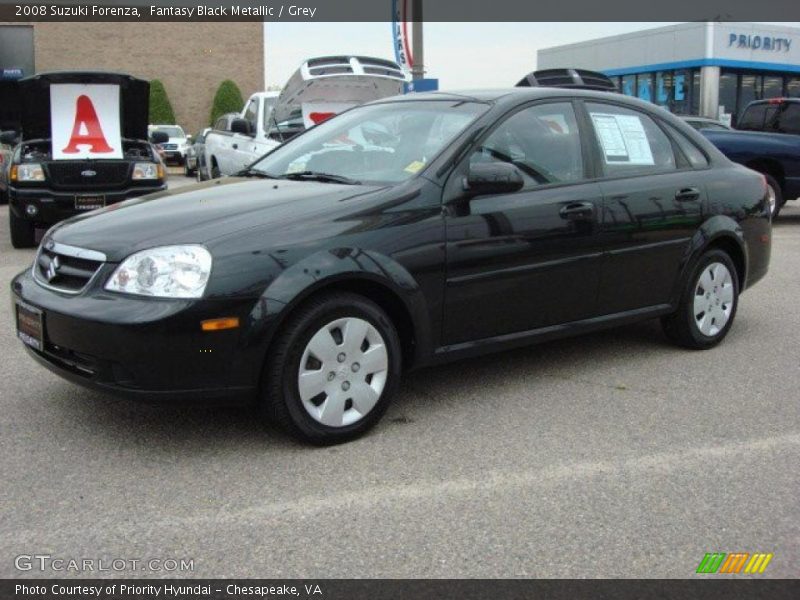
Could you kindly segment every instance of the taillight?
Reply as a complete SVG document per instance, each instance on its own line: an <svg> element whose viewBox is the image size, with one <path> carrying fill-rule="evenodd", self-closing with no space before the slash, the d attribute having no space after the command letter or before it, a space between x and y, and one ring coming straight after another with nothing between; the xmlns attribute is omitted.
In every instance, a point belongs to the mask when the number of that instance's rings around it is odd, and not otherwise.
<svg viewBox="0 0 800 600"><path fill-rule="evenodd" d="M785 98L772 98L768 100L768 104L781 104L785 102Z"/></svg>

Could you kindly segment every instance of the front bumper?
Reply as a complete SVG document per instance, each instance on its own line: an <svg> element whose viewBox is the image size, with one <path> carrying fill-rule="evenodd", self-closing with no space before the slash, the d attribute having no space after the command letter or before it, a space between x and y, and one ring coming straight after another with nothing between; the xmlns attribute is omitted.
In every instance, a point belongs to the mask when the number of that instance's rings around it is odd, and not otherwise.
<svg viewBox="0 0 800 600"><path fill-rule="evenodd" d="M24 219L37 223L48 225L52 225L73 216L87 212L88 211L75 209L75 202L76 192L55 191L47 188L27 188L18 187L9 189L9 205L15 216ZM106 191L100 190L83 193L78 195L90 195L105 196L106 206L118 203L124 200L162 191L168 189L166 183L160 182L154 185L130 187L122 190ZM37 207L37 214L33 216L28 215L26 208L29 204Z"/></svg>
<svg viewBox="0 0 800 600"><path fill-rule="evenodd" d="M42 351L26 348L36 361L63 378L89 388L146 401L212 404L248 404L254 400L260 371L258 364L243 370L241 346L243 334L240 329L204 332L200 328L201 320L237 315L244 324L254 302L213 300L181 300L141 298L106 292L101 287L116 265L106 264L91 287L77 296L70 296L39 286L28 269L16 276L11 283L12 306L18 299L43 311L44 335Z"/></svg>

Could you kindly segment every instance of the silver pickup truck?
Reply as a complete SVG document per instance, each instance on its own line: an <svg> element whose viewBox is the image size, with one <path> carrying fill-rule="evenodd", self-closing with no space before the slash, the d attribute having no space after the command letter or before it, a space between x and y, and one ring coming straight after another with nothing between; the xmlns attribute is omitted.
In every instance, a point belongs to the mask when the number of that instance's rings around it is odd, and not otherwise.
<svg viewBox="0 0 800 600"><path fill-rule="evenodd" d="M353 106L374 100L401 94L409 77L397 63L383 59L353 56L331 56L309 59L300 66L280 92L258 92L248 99L238 119L233 119L229 131L211 130L205 138L205 163L212 178L236 173L299 132Z"/></svg>

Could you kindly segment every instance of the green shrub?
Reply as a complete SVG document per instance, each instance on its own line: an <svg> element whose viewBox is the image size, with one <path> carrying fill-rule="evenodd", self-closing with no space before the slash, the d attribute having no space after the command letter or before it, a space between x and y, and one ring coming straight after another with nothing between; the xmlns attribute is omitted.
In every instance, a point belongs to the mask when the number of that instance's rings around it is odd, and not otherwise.
<svg viewBox="0 0 800 600"><path fill-rule="evenodd" d="M239 112L243 109L244 102L241 91L234 81L228 80L224 80L220 85L213 99L209 125L213 125L216 120L224 114L232 112Z"/></svg>
<svg viewBox="0 0 800 600"><path fill-rule="evenodd" d="M160 80L156 79L151 81L150 85L149 108L149 122L155 124L176 124L175 115L163 84Z"/></svg>

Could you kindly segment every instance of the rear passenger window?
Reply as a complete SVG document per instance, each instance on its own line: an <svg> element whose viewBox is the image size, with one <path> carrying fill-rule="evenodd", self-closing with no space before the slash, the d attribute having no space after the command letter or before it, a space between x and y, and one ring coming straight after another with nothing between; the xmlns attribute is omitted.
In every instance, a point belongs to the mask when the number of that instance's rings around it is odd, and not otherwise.
<svg viewBox="0 0 800 600"><path fill-rule="evenodd" d="M527 188L541 185L576 182L584 179L584 172L579 133L573 107L567 101L533 106L519 111L504 121L482 144L470 157L470 164L485 162L506 162L514 165L522 172Z"/></svg>
<svg viewBox="0 0 800 600"><path fill-rule="evenodd" d="M665 124L668 130L693 168L703 168L709 165L707 157L690 139L674 127L668 124Z"/></svg>
<svg viewBox="0 0 800 600"><path fill-rule="evenodd" d="M739 120L736 127L741 130L754 130L759 131L764 129L768 104L758 104L756 105L752 105L746 109L744 113Z"/></svg>
<svg viewBox="0 0 800 600"><path fill-rule="evenodd" d="M800 104L796 103L787 103L785 107L780 114L778 128L779 132L796 134L800 133Z"/></svg>
<svg viewBox="0 0 800 600"><path fill-rule="evenodd" d="M597 103L586 103L601 154L605 173L610 176L637 175L672 171L676 169L676 159L670 139L650 117L643 113L622 107Z"/></svg>

